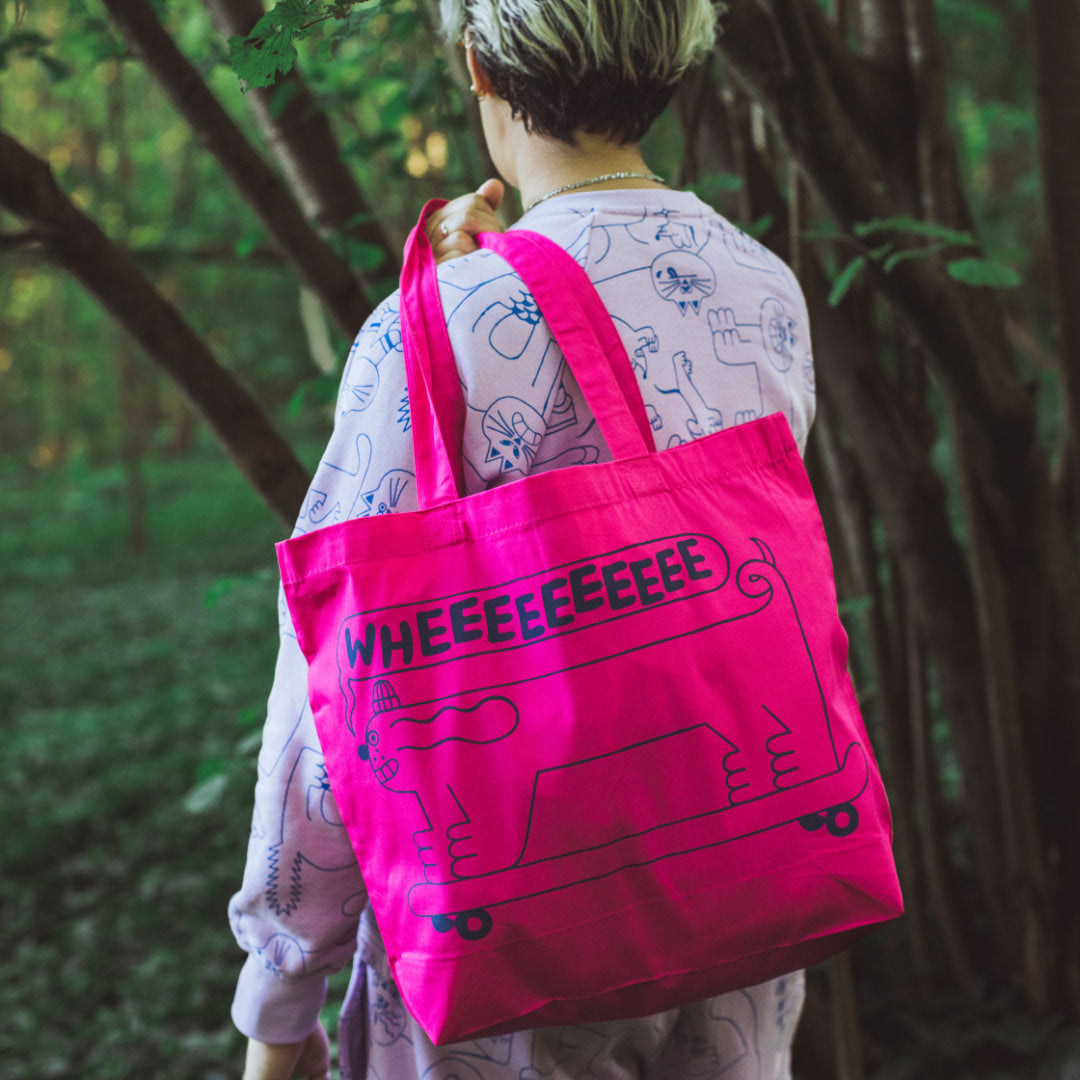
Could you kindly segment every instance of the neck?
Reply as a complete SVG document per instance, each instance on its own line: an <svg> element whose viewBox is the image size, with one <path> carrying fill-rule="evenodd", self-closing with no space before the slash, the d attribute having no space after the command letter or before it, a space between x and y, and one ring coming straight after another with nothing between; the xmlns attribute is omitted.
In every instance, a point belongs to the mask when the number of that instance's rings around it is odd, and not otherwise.
<svg viewBox="0 0 1080 1080"><path fill-rule="evenodd" d="M599 136L579 134L576 145L572 146L557 140L529 134L522 130L515 146L516 176L523 206L528 207L555 189L613 173L650 173L637 145L621 146ZM604 181L588 185L588 190L600 190L616 188L657 188L657 181L634 177Z"/></svg>

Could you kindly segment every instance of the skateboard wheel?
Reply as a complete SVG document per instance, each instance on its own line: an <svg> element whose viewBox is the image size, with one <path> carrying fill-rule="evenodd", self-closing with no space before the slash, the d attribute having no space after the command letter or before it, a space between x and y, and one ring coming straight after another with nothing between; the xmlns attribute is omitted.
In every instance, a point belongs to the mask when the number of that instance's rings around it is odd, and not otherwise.
<svg viewBox="0 0 1080 1080"><path fill-rule="evenodd" d="M486 936L491 930L493 923L490 913L484 909L474 909L457 914L454 924L460 937L466 940L479 940Z"/></svg>
<svg viewBox="0 0 1080 1080"><path fill-rule="evenodd" d="M844 803L832 808L828 811L826 824L830 834L835 837L842 837L850 835L858 827L859 817L857 809L850 803Z"/></svg>
<svg viewBox="0 0 1080 1080"><path fill-rule="evenodd" d="M440 914L431 917L431 921L434 929L440 933L446 933L455 928L455 921L453 917L445 914Z"/></svg>
<svg viewBox="0 0 1080 1080"><path fill-rule="evenodd" d="M828 819L827 813L823 812L813 814L805 815L798 818L798 822L806 831L816 831L827 825Z"/></svg>

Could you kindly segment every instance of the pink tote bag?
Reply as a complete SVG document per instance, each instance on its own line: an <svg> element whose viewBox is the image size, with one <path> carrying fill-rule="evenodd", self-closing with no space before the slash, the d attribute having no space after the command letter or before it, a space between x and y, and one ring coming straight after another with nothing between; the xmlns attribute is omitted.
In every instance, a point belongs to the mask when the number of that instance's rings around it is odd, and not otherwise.
<svg viewBox="0 0 1080 1080"><path fill-rule="evenodd" d="M464 409L422 218L407 244L402 283L402 322L421 510L336 524L278 545L285 595L309 669L310 697L333 791L359 860L396 980L409 1010L436 1044L540 1026L644 1015L754 983L823 960L872 927L901 913L886 799L846 670L847 640L838 618L830 558L815 500L786 420L778 414L656 453L632 368L609 317L579 264L547 239L521 230L481 238L517 270L543 312L616 460L539 474L462 499L460 448Z"/></svg>

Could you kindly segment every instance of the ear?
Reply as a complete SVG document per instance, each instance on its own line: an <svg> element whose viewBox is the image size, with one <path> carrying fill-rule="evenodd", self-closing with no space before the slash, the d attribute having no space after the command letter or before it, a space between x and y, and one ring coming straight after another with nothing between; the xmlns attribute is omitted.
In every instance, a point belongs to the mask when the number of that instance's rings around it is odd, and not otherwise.
<svg viewBox="0 0 1080 1080"><path fill-rule="evenodd" d="M490 80L477 59L474 46L470 43L465 46L465 57L474 93L478 96L485 95L494 92Z"/></svg>

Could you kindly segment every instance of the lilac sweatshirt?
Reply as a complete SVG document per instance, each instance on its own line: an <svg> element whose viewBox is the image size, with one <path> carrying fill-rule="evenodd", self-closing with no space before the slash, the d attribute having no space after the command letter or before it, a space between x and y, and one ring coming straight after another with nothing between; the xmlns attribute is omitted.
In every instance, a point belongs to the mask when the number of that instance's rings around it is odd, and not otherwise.
<svg viewBox="0 0 1080 1080"><path fill-rule="evenodd" d="M230 903L230 921L238 942L250 954L241 972L233 1008L234 1023L246 1035L271 1043L297 1042L313 1030L326 993L326 976L353 962L353 975L341 1016L340 1046L343 1078L378 1080L457 1076L463 1080L536 1080L540 1077L720 1077L726 1080L788 1080L791 1041L803 997L801 973L644 1019L546 1029L435 1049L404 1008L393 982L359 869L330 790L307 696L307 670L282 600L279 604L280 648L259 760L253 824L243 885ZM658 448L668 447L775 411L785 412L802 450L814 410L814 385L807 313L800 289L784 263L692 195L660 189L567 193L525 214L519 225L550 236L581 262L613 318L634 367ZM467 401L464 447L465 483L470 493L538 471L610 459L588 408L521 279L497 256L484 250L439 267L444 310ZM339 391L335 428L295 527L296 534L355 517L412 510L417 504L396 292L370 315L350 351Z"/></svg>

